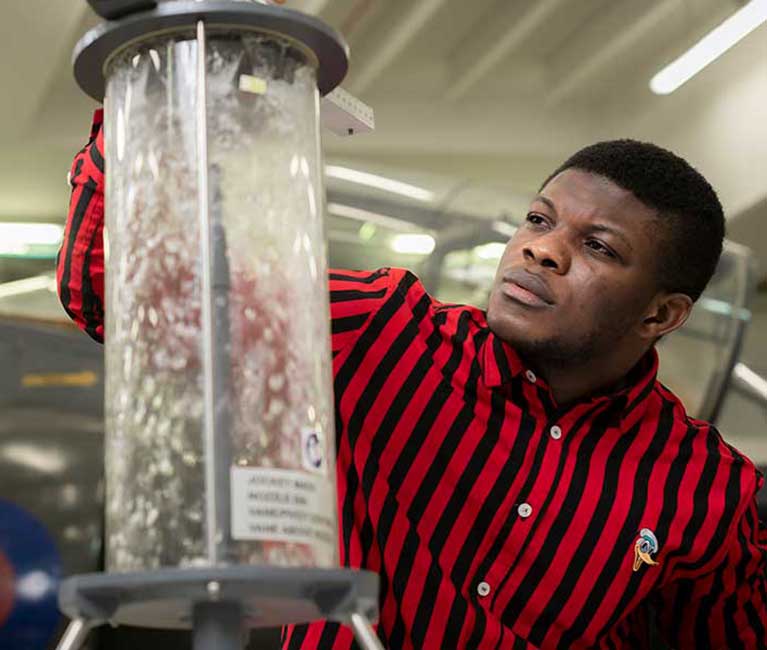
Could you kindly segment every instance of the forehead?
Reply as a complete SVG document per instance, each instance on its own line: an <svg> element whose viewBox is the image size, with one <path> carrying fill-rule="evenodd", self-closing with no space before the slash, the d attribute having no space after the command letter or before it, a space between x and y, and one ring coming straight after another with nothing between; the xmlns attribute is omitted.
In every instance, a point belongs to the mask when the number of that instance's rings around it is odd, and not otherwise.
<svg viewBox="0 0 767 650"><path fill-rule="evenodd" d="M539 195L551 202L558 216L564 218L598 219L606 223L625 228L644 227L648 220L656 217L656 212L636 198L631 192L620 187L607 178L577 169L567 169L551 179L541 191Z"/></svg>

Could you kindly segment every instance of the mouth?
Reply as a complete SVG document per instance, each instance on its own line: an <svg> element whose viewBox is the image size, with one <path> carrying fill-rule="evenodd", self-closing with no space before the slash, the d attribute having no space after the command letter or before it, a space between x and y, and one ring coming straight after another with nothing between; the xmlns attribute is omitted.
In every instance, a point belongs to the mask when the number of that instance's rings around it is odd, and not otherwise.
<svg viewBox="0 0 767 650"><path fill-rule="evenodd" d="M553 294L544 280L538 276L521 269L507 271L503 276L501 288L502 293L507 297L526 306L540 308L553 306L554 302Z"/></svg>

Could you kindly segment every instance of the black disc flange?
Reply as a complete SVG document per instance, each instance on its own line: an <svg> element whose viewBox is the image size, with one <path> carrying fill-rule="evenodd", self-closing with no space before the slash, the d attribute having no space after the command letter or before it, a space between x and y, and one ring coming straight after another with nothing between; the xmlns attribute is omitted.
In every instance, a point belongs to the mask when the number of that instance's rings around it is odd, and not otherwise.
<svg viewBox="0 0 767 650"><path fill-rule="evenodd" d="M316 63L318 88L322 95L329 93L342 81L348 69L348 47L341 35L317 18L289 9L261 4L218 0L188 1L162 2L155 9L127 15L119 20L106 22L89 31L77 44L73 57L75 79L85 93L99 101L103 101L106 85L105 70L110 60L128 46L153 37L188 32L201 20L211 29L227 29L235 31L255 31L287 39L309 55Z"/></svg>

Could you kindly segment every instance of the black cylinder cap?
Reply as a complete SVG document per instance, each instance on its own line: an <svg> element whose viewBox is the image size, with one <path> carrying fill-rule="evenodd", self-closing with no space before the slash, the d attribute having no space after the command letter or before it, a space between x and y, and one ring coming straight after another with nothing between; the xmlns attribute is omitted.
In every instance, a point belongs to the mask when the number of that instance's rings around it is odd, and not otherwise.
<svg viewBox="0 0 767 650"><path fill-rule="evenodd" d="M130 13L156 8L157 4L157 0L87 0L95 12L103 18L110 20L114 20Z"/></svg>

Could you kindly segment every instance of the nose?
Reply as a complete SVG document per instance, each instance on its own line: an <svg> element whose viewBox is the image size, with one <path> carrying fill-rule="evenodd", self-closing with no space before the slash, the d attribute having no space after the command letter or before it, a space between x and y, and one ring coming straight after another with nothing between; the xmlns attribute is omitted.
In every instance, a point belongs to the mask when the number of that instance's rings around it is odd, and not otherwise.
<svg viewBox="0 0 767 650"><path fill-rule="evenodd" d="M532 263L537 264L559 274L566 274L570 265L571 257L566 244L556 232L550 232L539 236L527 243L523 250L523 254L526 261Z"/></svg>

